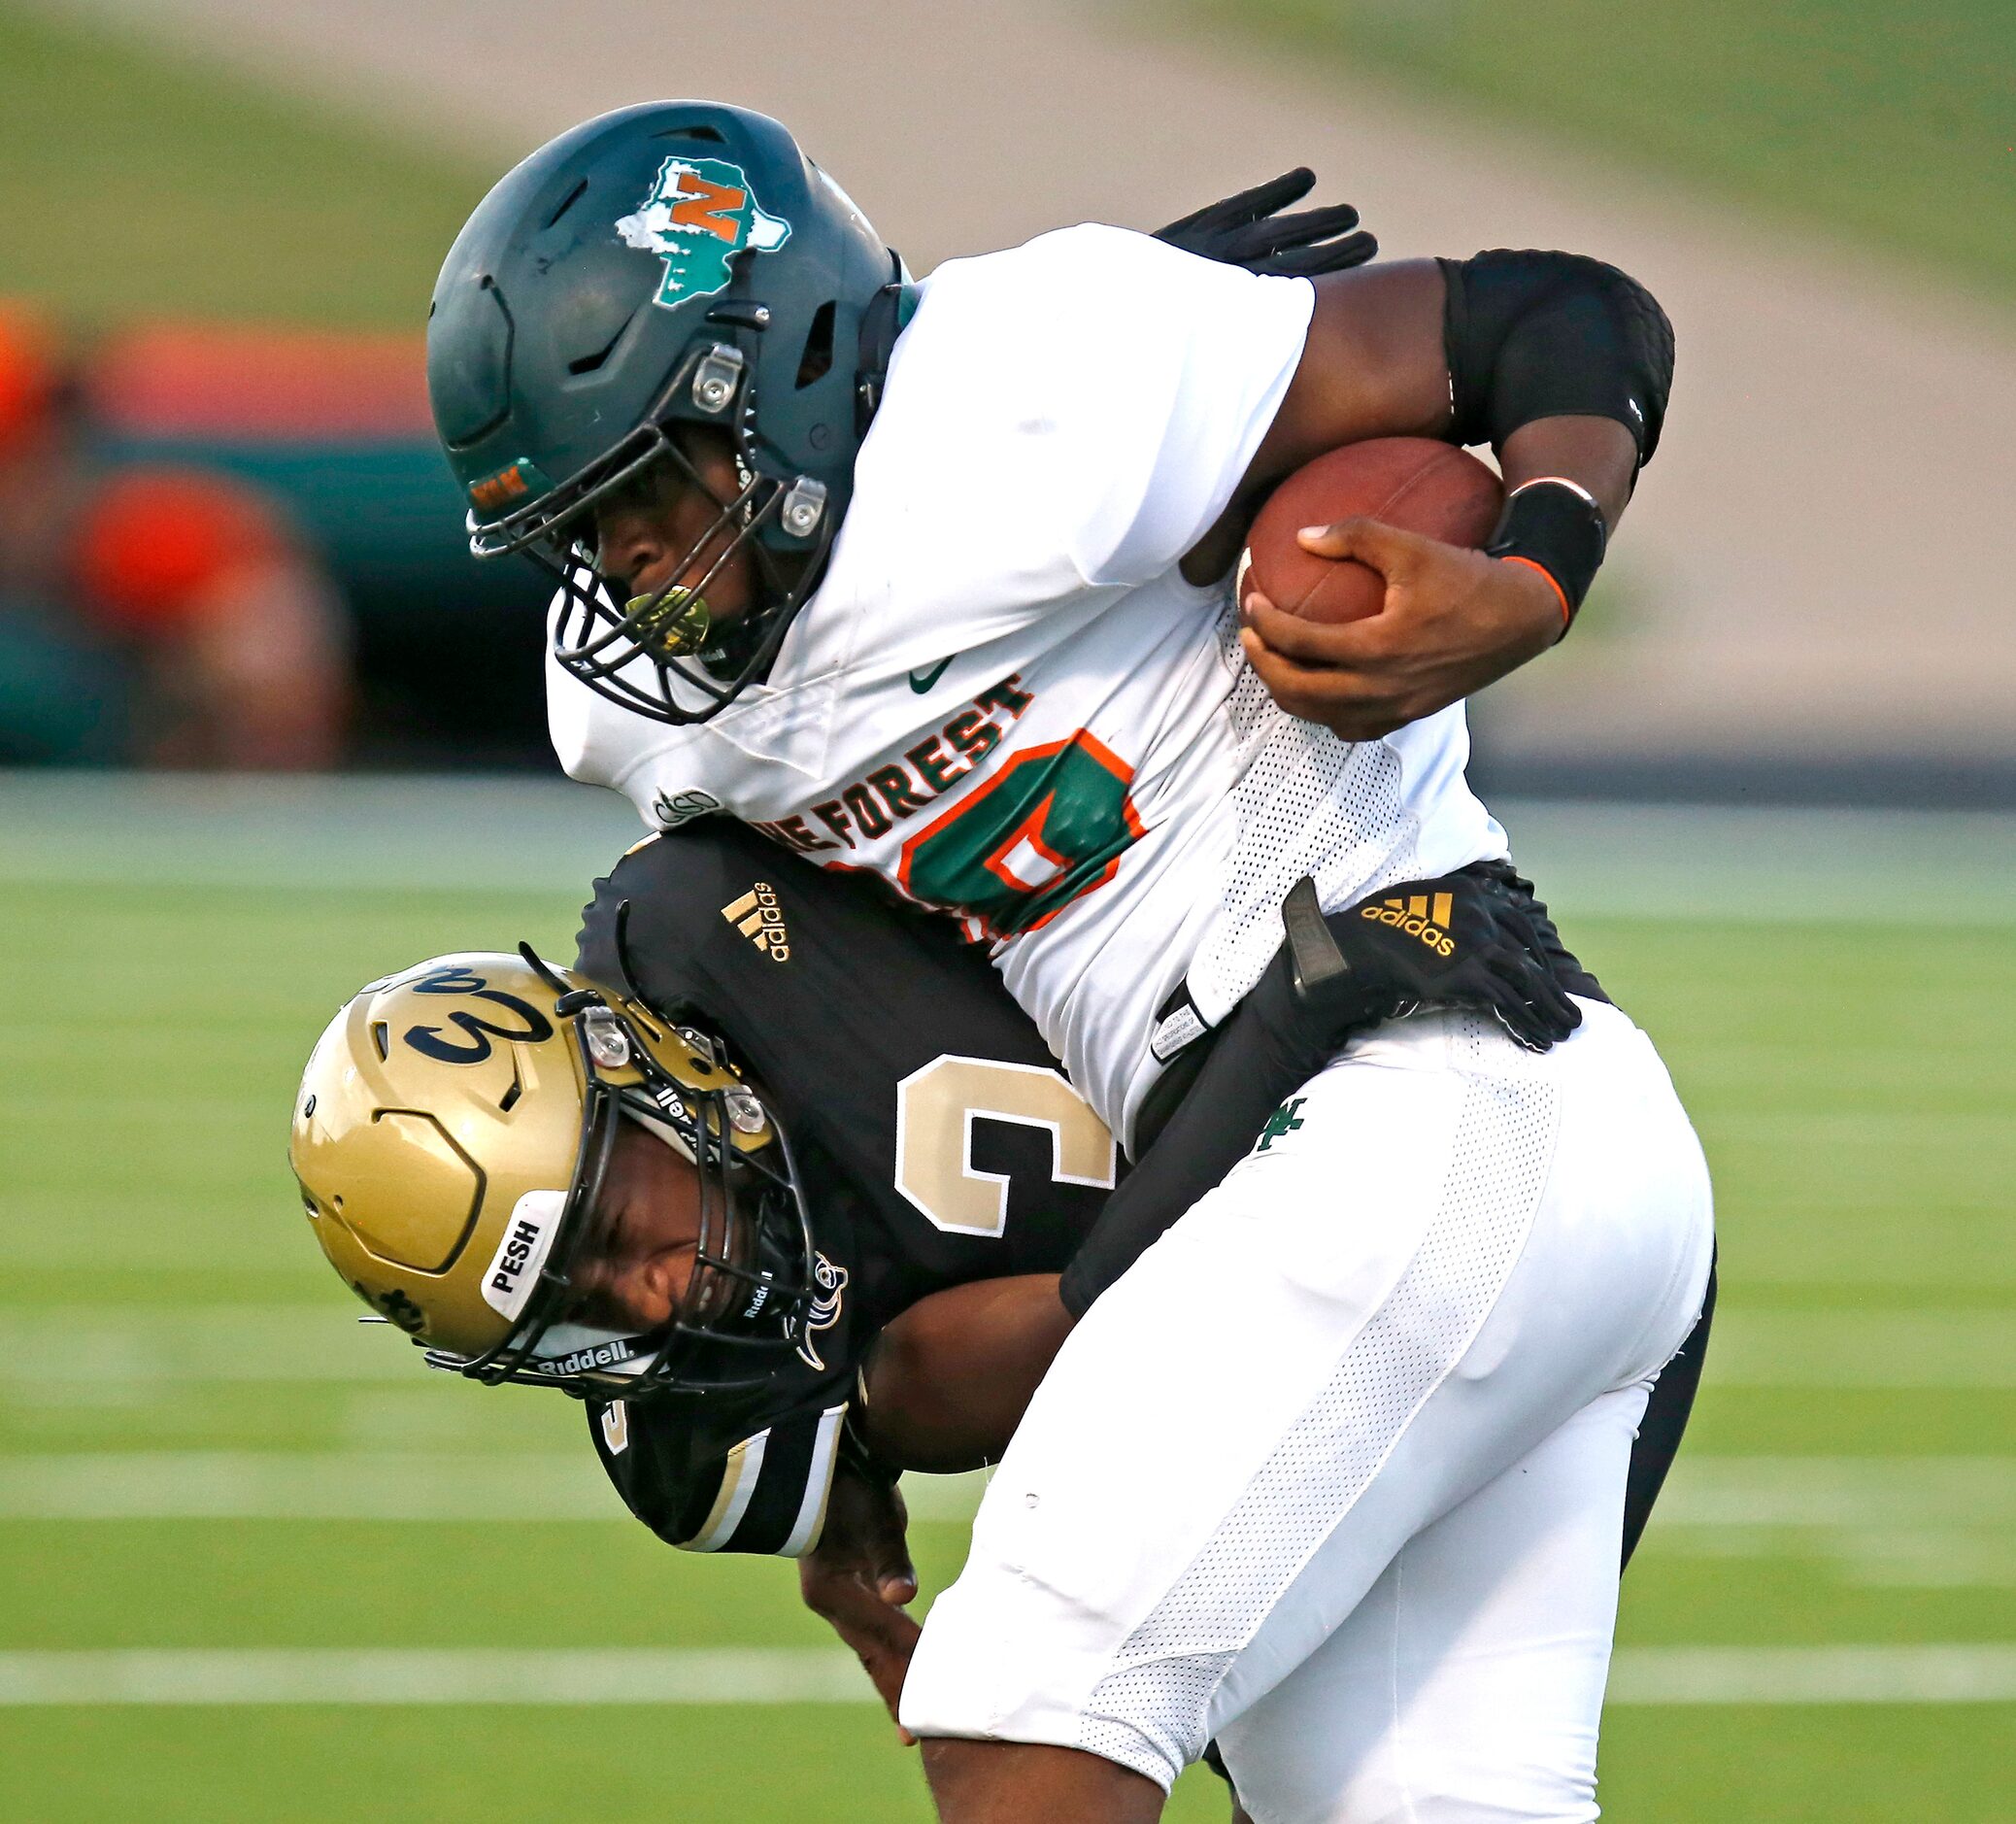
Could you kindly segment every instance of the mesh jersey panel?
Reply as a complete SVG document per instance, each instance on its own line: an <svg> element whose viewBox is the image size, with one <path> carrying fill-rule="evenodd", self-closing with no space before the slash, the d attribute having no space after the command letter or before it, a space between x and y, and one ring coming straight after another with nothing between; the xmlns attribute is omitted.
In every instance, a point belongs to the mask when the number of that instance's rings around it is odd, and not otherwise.
<svg viewBox="0 0 2016 1824"><path fill-rule="evenodd" d="M1488 1037L1488 1022L1471 1020L1466 1049L1481 1061L1489 1047L1494 1074L1468 1076L1443 1199L1413 1261L1385 1302L1347 1347L1330 1378L1255 1476L1209 1542L1122 1647L1117 1666L1092 1691L1081 1745L1164 1781L1203 1751L1207 1705L1226 1667L1376 1475L1417 1411L1461 1359L1488 1316L1520 1254L1546 1179L1557 1119L1557 1091L1544 1081L1502 1073L1503 1041ZM1156 1768L1148 1744L1168 1751L1168 1764Z"/></svg>
<svg viewBox="0 0 2016 1824"><path fill-rule="evenodd" d="M1333 910L1417 873L1418 818L1402 807L1400 760L1384 742L1346 742L1326 727L1291 716L1275 703L1239 650L1236 610L1228 607L1219 626L1225 662L1236 668L1236 681L1225 708L1235 742L1237 833L1222 907L1206 930L1187 977L1192 994L1215 1025L1251 989L1282 943L1281 902L1303 876L1313 876L1325 909Z"/></svg>
<svg viewBox="0 0 2016 1824"><path fill-rule="evenodd" d="M1201 1720L1215 1691L1236 1656L1228 1651L1144 1663L1103 1679L1094 1696L1106 1712L1086 1717L1079 1746L1164 1784L1201 1751Z"/></svg>

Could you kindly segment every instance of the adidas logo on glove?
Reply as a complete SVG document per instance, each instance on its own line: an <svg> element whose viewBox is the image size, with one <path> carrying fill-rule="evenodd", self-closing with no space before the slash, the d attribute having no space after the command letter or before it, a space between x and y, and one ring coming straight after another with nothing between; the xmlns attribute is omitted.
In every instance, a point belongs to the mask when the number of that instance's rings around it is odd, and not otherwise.
<svg viewBox="0 0 2016 1824"><path fill-rule="evenodd" d="M1427 947L1444 959L1452 957L1455 947L1448 931L1453 913L1452 895L1446 892L1431 895L1415 895L1405 899L1391 897L1377 903L1367 903L1360 909L1361 917L1393 927L1405 934L1419 938Z"/></svg>

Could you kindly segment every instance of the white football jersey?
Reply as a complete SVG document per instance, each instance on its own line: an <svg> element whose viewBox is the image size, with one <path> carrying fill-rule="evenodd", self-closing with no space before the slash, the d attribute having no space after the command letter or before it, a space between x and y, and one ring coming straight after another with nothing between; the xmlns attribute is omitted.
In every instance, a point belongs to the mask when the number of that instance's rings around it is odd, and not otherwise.
<svg viewBox="0 0 2016 1824"><path fill-rule="evenodd" d="M1303 348L1315 293L1307 281L1254 276L1117 228L1086 224L935 271L898 342L826 575L789 631L767 679L707 724L670 728L609 704L548 661L551 730L571 775L622 791L655 828L723 810L827 866L874 872L909 900L959 916L1100 1116L1123 1139L1159 1065L1150 1048L1159 1007L1185 980L1201 1017L1214 1024L1249 990L1280 944L1280 899L1307 873L1331 910L1386 884L1505 854L1502 832L1464 785L1468 736L1460 704L1377 742L1350 743L1278 710L1242 659L1229 579L1202 588L1184 581L1178 562L1223 514L1280 406Z"/></svg>

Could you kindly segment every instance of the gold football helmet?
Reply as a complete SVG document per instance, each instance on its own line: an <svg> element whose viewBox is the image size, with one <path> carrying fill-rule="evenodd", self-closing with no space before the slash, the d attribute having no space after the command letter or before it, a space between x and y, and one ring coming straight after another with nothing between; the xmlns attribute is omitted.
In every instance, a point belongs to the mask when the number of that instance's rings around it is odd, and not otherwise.
<svg viewBox="0 0 2016 1824"><path fill-rule="evenodd" d="M523 946L519 955L465 952L433 959L367 986L339 1010L313 1051L296 1099L289 1156L317 1239L333 1266L373 1310L427 1349L429 1363L490 1383L509 1379L559 1386L580 1396L754 1386L788 1353L817 1291L810 1222L786 1133L715 1039L543 962ZM687 1156L700 1176L700 1232L694 1270L670 1322L645 1336L623 1336L572 1322L569 1272L593 1232L596 1199L621 1119L638 1120Z"/></svg>

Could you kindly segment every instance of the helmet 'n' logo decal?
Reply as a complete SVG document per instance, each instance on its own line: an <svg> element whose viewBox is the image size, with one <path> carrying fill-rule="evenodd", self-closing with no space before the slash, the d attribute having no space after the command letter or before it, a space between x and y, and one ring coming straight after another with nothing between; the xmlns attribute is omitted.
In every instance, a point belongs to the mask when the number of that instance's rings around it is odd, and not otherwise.
<svg viewBox="0 0 2016 1824"><path fill-rule="evenodd" d="M665 269L655 303L667 308L722 290L729 284L729 256L747 248L759 252L776 251L790 238L790 223L760 209L740 167L724 160L667 157L638 211L616 221L616 232L626 245L661 256Z"/></svg>

